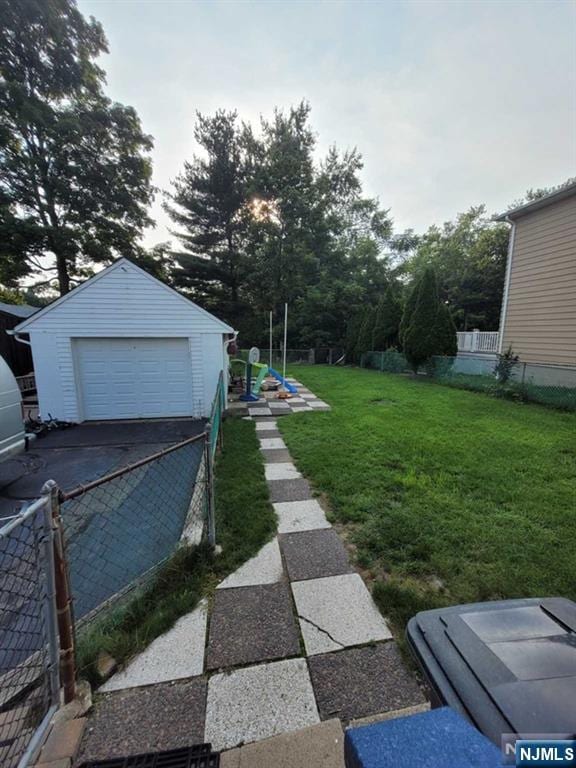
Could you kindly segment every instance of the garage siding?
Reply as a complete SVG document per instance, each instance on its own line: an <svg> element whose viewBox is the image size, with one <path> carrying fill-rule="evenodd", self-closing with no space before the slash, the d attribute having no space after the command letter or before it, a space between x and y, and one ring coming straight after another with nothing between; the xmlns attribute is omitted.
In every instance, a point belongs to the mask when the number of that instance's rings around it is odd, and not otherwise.
<svg viewBox="0 0 576 768"><path fill-rule="evenodd" d="M71 421L81 421L85 418L82 411L77 363L74 347L76 340L84 338L186 338L189 344L191 364L192 415L197 417L208 416L214 394L210 384L217 381L222 365L222 344L224 335L232 331L228 326L130 263L122 261L69 296L43 316L36 319L29 329L38 386L40 413L43 418L53 417Z"/></svg>

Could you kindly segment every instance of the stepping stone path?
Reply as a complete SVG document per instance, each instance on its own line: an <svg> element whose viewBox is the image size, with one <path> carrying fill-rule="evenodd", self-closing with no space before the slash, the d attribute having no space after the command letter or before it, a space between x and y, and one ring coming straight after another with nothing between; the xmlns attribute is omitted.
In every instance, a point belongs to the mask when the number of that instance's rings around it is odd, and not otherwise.
<svg viewBox="0 0 576 768"><path fill-rule="evenodd" d="M101 696L88 722L76 765L87 760L104 759L209 741L215 751L232 750L223 754L223 766L266 765L270 755L284 755L287 765L297 765L298 749L326 737L339 755L324 764L341 766L341 726L363 718L378 718L426 704L423 693L403 663L388 627L359 574L351 566L345 548L307 482L295 466L278 429L278 419L290 414L330 411L330 406L296 381L288 379L298 387L298 396L280 402L269 393L257 404L233 404L232 411L255 422L271 499L278 518L278 535L255 556L217 586L210 610L205 600L100 688ZM293 732L303 728L301 744Z"/></svg>

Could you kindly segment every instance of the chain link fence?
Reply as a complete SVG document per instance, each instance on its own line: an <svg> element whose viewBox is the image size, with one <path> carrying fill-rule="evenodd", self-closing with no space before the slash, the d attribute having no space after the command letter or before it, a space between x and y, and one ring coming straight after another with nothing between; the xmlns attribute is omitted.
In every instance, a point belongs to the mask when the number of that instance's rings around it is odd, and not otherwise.
<svg viewBox="0 0 576 768"><path fill-rule="evenodd" d="M434 357L427 366L423 366L422 371L440 383L458 388L484 392L497 396L537 403L565 410L576 411L576 368L521 362L511 363L505 380L495 374L498 357L483 355L475 356L466 354L453 357ZM388 350L383 352L373 351L365 353L360 361L362 367L393 373L406 373L412 370L403 354L395 350Z"/></svg>
<svg viewBox="0 0 576 768"><path fill-rule="evenodd" d="M54 536L49 498L45 497L35 502L17 516L5 522L0 531L0 764L5 768L13 768L26 762L26 755L30 753L43 734L57 705L59 693L59 651L57 638L54 575Z"/></svg>
<svg viewBox="0 0 576 768"><path fill-rule="evenodd" d="M344 349L339 347L318 347L314 348L295 349L289 348L286 351L286 360L287 364L325 364L332 365L337 363L341 359L344 354ZM272 366L280 371L283 363L283 352L280 348L272 350ZM262 347L260 350L260 361L270 365L270 349ZM238 351L238 359L248 360L248 349L242 349Z"/></svg>
<svg viewBox="0 0 576 768"><path fill-rule="evenodd" d="M82 631L107 610L129 600L139 588L146 586L181 546L199 544L205 539L215 545L213 466L217 447L221 440L221 425L226 403L224 376L220 375L211 415L204 432L64 494L51 480L42 489L46 494L0 527L0 767L5 768L24 768L35 753L61 698L67 703L74 695L74 632Z"/></svg>
<svg viewBox="0 0 576 768"><path fill-rule="evenodd" d="M198 544L204 535L208 509L206 497L206 474L205 467L207 438L203 433L91 484L61 495L60 507L66 543L66 552L76 623L83 624L130 590L148 580L173 553L180 543Z"/></svg>

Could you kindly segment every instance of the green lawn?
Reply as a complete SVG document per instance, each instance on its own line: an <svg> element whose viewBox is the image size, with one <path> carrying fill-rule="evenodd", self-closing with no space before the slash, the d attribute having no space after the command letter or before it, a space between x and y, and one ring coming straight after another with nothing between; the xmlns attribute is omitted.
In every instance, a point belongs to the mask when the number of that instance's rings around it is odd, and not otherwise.
<svg viewBox="0 0 576 768"><path fill-rule="evenodd" d="M327 499L334 519L355 549L358 564L374 582L374 597L399 633L416 611L449 603L543 595L563 595L576 600L576 415L491 398L485 395L453 389L405 376L362 370L320 366L292 366L291 373L332 406L332 412L303 414L279 420L280 428L297 465Z"/></svg>

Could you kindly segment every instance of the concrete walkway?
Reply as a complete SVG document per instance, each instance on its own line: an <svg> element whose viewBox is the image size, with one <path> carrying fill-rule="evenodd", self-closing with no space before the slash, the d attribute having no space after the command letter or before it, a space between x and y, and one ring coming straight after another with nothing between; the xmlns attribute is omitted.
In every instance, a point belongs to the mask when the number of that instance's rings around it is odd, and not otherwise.
<svg viewBox="0 0 576 768"><path fill-rule="evenodd" d="M346 551L307 482L296 468L277 428L277 418L286 414L331 409L296 381L298 396L287 403L264 398L250 409L248 418L254 420L265 462L265 471L273 505L278 517L278 536L217 588L210 612L206 603L178 621L171 631L154 641L147 650L100 688L103 695L88 723L78 762L208 742L218 751L261 742L261 747L241 747L228 754L226 766L256 764L256 753L265 761L272 754L284 754L287 764L297 766L298 749L286 735L304 728L301 739L322 741L326 733L327 765L341 766L341 740L334 736L334 719L345 725L359 719L370 718L425 705L423 694L402 661L390 631L363 582L350 564ZM338 753L337 761L327 756Z"/></svg>

